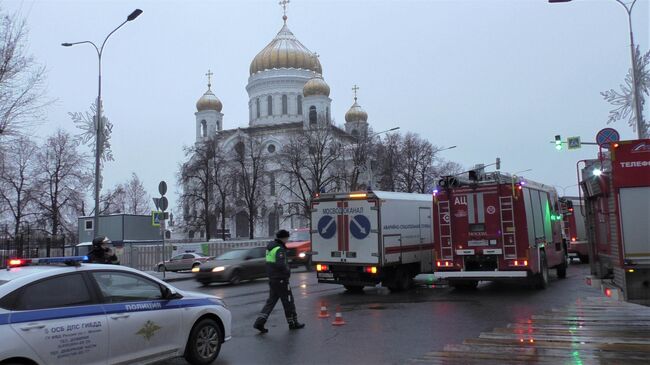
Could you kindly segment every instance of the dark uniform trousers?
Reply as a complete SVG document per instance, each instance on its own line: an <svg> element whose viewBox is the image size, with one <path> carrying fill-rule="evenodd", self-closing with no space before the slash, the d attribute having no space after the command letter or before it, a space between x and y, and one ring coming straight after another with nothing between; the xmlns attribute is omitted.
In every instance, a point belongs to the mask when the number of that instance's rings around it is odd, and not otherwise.
<svg viewBox="0 0 650 365"><path fill-rule="evenodd" d="M288 278L286 279L270 279L269 282L270 289L269 296L260 314L261 318L267 319L275 306L278 300L282 301L283 306L286 318L289 322L298 320L294 300Z"/></svg>

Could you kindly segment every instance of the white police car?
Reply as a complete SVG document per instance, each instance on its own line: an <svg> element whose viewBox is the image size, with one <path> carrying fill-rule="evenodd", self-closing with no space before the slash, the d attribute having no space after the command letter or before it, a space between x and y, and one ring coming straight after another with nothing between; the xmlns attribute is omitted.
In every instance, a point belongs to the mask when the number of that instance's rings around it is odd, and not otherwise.
<svg viewBox="0 0 650 365"><path fill-rule="evenodd" d="M218 297L181 291L151 276L125 266L80 263L88 257L68 257L30 260L14 260L9 268L0 270L0 364L116 364L149 363L182 355L192 364L208 364L215 360L223 343L231 338L231 313ZM15 267L29 262L30 266Z"/></svg>

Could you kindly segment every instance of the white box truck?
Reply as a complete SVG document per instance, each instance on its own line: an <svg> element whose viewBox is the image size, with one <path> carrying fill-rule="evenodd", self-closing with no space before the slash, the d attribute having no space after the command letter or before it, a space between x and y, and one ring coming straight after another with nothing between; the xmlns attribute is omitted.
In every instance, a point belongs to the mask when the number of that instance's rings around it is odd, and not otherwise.
<svg viewBox="0 0 650 365"><path fill-rule="evenodd" d="M432 211L432 195L376 191L368 192L336 193L320 194L312 201L311 220L312 262L316 265L318 282L340 284L350 291L360 291L365 286L374 286L380 283L393 291L408 289L416 275L433 271Z"/></svg>

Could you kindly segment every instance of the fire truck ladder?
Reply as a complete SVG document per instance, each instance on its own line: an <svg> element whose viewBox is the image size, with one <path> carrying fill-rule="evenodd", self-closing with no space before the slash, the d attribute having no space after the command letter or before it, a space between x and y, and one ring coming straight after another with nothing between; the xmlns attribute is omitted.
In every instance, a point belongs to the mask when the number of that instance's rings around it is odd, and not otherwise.
<svg viewBox="0 0 650 365"><path fill-rule="evenodd" d="M452 260L453 258L452 232L451 225L451 220L450 201L440 201L438 204L438 215L440 231L441 253L441 259L446 260Z"/></svg>
<svg viewBox="0 0 650 365"><path fill-rule="evenodd" d="M505 259L516 259L517 255L514 217L513 200L512 196L503 196L499 198L500 208L501 228L503 244L503 253Z"/></svg>

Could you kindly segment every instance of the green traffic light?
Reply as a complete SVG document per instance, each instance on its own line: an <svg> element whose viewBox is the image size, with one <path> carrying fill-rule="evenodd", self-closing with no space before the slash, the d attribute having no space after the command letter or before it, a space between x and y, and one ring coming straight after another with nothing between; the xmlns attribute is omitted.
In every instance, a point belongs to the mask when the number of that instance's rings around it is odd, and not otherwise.
<svg viewBox="0 0 650 365"><path fill-rule="evenodd" d="M561 143L556 143L555 149L556 148L557 150L561 150L562 148L562 147Z"/></svg>

